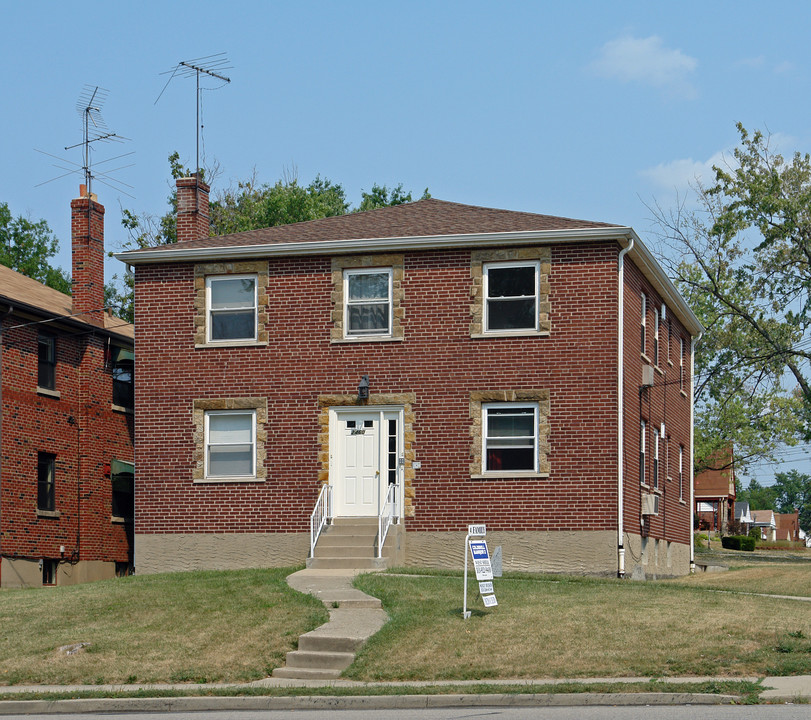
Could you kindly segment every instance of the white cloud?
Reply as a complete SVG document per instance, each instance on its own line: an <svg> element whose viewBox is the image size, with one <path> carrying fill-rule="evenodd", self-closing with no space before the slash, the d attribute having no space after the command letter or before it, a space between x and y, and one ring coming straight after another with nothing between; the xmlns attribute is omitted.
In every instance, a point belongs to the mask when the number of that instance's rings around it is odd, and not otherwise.
<svg viewBox="0 0 811 720"><path fill-rule="evenodd" d="M691 158L675 160L667 163L663 163L640 172L642 176L646 178L654 185L664 190L674 190L682 197L689 192L690 186L700 182L708 185L714 180L715 174L712 166L727 167L731 155L720 151L704 161L696 161Z"/></svg>
<svg viewBox="0 0 811 720"><path fill-rule="evenodd" d="M793 71L795 67L793 63L789 61L785 61L775 65L774 70L775 74L782 74L787 73Z"/></svg>
<svg viewBox="0 0 811 720"><path fill-rule="evenodd" d="M676 49L665 48L661 37L636 38L629 35L606 43L601 49L598 57L592 64L592 69L601 76L627 82L642 83L681 97L692 98L697 94L687 78L697 67L698 61Z"/></svg>

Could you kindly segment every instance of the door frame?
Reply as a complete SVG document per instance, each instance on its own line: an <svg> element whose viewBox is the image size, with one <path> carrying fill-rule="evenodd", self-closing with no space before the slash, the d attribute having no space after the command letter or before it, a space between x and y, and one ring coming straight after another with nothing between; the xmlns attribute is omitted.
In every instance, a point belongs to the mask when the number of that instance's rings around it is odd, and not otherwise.
<svg viewBox="0 0 811 720"><path fill-rule="evenodd" d="M339 422L343 419L352 419L352 416L378 415L378 465L380 469L378 493L378 517L388 487L387 446L388 434L385 430L385 420L396 419L397 423L396 499L399 518L403 518L404 504L404 407L400 405L365 405L363 406L329 406L329 484L332 488L333 496L333 508L337 507L336 494L340 491L343 480L343 470L340 466L339 444L341 439ZM338 516L334 509L333 515Z"/></svg>

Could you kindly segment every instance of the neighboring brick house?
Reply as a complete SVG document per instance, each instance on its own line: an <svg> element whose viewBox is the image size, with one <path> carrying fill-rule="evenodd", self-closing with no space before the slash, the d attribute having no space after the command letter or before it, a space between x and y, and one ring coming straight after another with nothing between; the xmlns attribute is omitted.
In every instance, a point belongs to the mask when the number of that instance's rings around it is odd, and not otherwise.
<svg viewBox="0 0 811 720"><path fill-rule="evenodd" d="M736 491L733 453L731 447L727 450L716 454L709 462L713 466L702 471L695 476L695 487L694 491L696 507L696 513L699 529L716 531L725 534L734 519Z"/></svg>
<svg viewBox="0 0 811 720"><path fill-rule="evenodd" d="M103 207L84 195L72 202L72 298L0 265L0 586L11 587L78 583L127 573L132 564L133 476L133 326L109 315L103 308Z"/></svg>
<svg viewBox="0 0 811 720"><path fill-rule="evenodd" d="M776 528L776 536L777 540L794 542L800 542L799 511L795 509L793 513L774 513Z"/></svg>
<svg viewBox="0 0 811 720"><path fill-rule="evenodd" d="M208 238L208 188L193 177L178 180L178 244L118 255L135 268L136 336L136 565L139 572L299 564L308 556L310 517L323 486L332 488L332 516L377 516L393 489L395 562L412 565L461 566L467 523L486 522L490 546L501 546L506 569L613 574L684 574L692 562L692 343L703 328L631 228L428 200L367 212Z"/></svg>

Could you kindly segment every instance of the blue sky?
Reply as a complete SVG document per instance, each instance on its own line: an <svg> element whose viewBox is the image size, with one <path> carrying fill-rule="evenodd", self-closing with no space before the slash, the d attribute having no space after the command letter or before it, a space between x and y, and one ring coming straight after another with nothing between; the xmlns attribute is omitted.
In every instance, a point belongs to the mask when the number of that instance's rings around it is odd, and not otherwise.
<svg viewBox="0 0 811 720"><path fill-rule="evenodd" d="M94 163L128 151L135 155L97 168L135 165L113 173L135 200L99 183L93 187L106 209L106 245L116 250L124 238L120 208L163 213L169 191L167 155L176 149L187 166L195 163L195 94L193 78L174 78L156 103L170 71L180 61L225 52L231 84L202 92L204 160L223 168L213 190L256 172L259 181L274 182L286 172L307 183L319 174L342 184L354 205L372 184L402 185L419 195L424 188L444 200L630 225L653 245L648 203L672 207L697 175L704 175L737 145L736 122L773 133L773 144L784 152L810 150L811 4L796 2L680 2L388 2L125 2L79 2L4 3L0 58L3 111L0 115L0 197L15 213L46 219L62 243L59 262L69 269L69 200L78 195L78 174L36 186L64 172L37 149L82 165L80 149L64 150L83 138L76 104L86 84L109 91L101 113L109 129L131 140L123 144L96 144Z"/></svg>

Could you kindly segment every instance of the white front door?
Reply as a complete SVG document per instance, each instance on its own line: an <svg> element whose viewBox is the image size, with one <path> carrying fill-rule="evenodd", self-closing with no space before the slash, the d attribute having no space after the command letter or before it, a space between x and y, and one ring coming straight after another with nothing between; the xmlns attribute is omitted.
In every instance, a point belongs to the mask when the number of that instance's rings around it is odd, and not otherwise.
<svg viewBox="0 0 811 720"><path fill-rule="evenodd" d="M331 427L330 450L330 481L333 486L334 514L340 517L373 517L378 515L391 482L399 487L400 461L402 444L400 415L398 411L372 409L365 411L335 409Z"/></svg>

